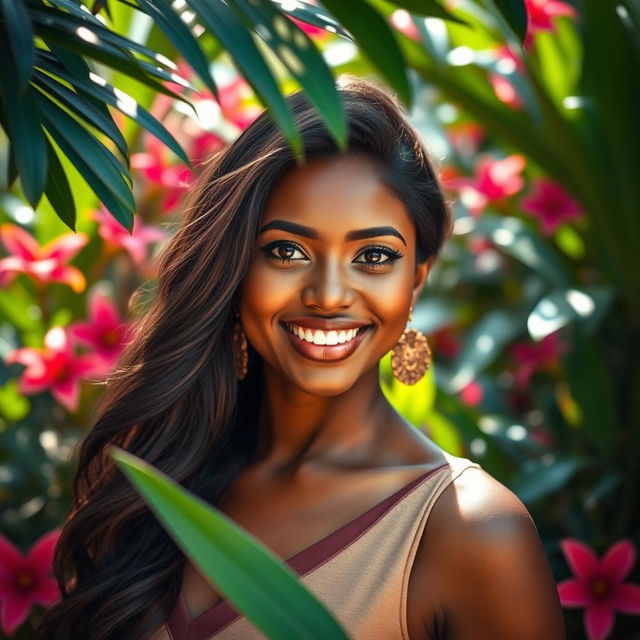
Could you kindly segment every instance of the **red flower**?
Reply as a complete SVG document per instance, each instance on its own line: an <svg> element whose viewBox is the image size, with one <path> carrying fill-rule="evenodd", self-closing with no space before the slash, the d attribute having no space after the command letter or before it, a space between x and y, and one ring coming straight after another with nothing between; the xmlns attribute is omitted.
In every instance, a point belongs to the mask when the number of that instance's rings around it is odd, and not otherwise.
<svg viewBox="0 0 640 640"><path fill-rule="evenodd" d="M108 296L101 292L98 288L94 288L88 298L89 321L73 323L68 327L69 333L92 348L92 352L104 359L106 372L110 372L115 364L127 339L131 323L123 322Z"/></svg>
<svg viewBox="0 0 640 640"><path fill-rule="evenodd" d="M15 349L7 354L4 359L7 364L19 363L26 367L19 378L18 387L21 394L30 395L49 389L56 400L70 411L75 411L78 405L80 380L95 375L102 375L104 371L104 361L96 354L74 355L70 337L63 327L53 327L44 336L44 349L25 347Z"/></svg>
<svg viewBox="0 0 640 640"><path fill-rule="evenodd" d="M616 611L634 615L640 615L640 585L623 581L631 571L635 563L636 553L634 543L628 539L623 539L611 546L601 560L592 549L577 539L565 538L559 543L563 554L575 577L560 582L557 586L562 607L571 608L585 608L584 621L589 640L605 640L612 630Z"/></svg>
<svg viewBox="0 0 640 640"><path fill-rule="evenodd" d="M64 263L74 257L80 249L88 243L88 236L82 232L75 233L71 232L61 235L41 247L31 235L17 225L7 223L0 226L0 239L11 255L0 260L0 287L5 287L10 284L18 273L24 273L38 282L43 283L59 282L69 285L77 293L83 291L86 285L85 277L76 267L70 266Z"/></svg>
<svg viewBox="0 0 640 640"><path fill-rule="evenodd" d="M526 163L525 157L520 154L514 154L499 160L489 156L483 156L478 162L474 177L461 177L448 180L446 186L459 191L463 203L470 211L473 216L477 216L490 202L494 202L516 193L523 187L524 181L521 175Z"/></svg>
<svg viewBox="0 0 640 640"><path fill-rule="evenodd" d="M500 45L495 50L496 65L501 73L489 73L489 80L497 96L501 101L515 109L522 109L523 103L515 88L509 79L514 72L524 73L524 66L520 58L513 53L509 46L505 45Z"/></svg>
<svg viewBox="0 0 640 640"><path fill-rule="evenodd" d="M577 14L576 10L570 5L565 2L557 0L525 0L525 4L528 17L526 38L524 42L524 47L529 48L532 44L534 34L539 31L554 31L555 28L553 18L557 16L568 16L572 18L576 18Z"/></svg>
<svg viewBox="0 0 640 640"><path fill-rule="evenodd" d="M34 603L47 607L51 605L61 597L56 581L50 575L53 555L61 530L54 530L42 536L35 542L26 556L6 538L0 534L0 580L1 628L5 634L12 636L15 630L26 620Z"/></svg>
<svg viewBox="0 0 640 640"><path fill-rule="evenodd" d="M523 388L527 386L531 375L537 370L548 366L552 366L556 364L560 356L567 349L566 344L561 341L559 335L559 331L556 331L544 337L541 341L533 343L529 342L520 342L516 343L511 346L511 354L518 363L518 366L515 374L518 385Z"/></svg>
<svg viewBox="0 0 640 640"><path fill-rule="evenodd" d="M520 205L523 210L530 213L540 221L542 232L547 235L552 234L558 226L569 220L583 217L583 210L580 204L559 184L553 181L545 179L538 179L533 181L533 192L520 200Z"/></svg>

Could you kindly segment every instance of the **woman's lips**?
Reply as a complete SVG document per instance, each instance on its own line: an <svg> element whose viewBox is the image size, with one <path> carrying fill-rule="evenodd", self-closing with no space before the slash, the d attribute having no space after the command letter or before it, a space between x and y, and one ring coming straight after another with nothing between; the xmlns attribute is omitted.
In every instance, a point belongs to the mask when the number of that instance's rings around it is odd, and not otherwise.
<svg viewBox="0 0 640 640"><path fill-rule="evenodd" d="M359 331L354 338L344 343L333 345L317 345L302 339L295 335L284 326L279 324L288 337L293 347L302 355L315 361L338 361L346 358L354 352L373 325L369 325Z"/></svg>

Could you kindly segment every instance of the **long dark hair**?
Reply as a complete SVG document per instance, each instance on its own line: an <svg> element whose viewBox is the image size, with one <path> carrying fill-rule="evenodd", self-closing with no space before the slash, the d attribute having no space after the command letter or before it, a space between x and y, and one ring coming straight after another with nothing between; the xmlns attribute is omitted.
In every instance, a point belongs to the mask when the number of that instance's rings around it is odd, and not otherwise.
<svg viewBox="0 0 640 640"><path fill-rule="evenodd" d="M258 233L260 218L270 190L286 170L296 164L294 154L270 116L264 111L235 141L211 159L196 183L178 229L153 262L158 285L152 304L136 322L135 332L106 385L91 429L77 446L78 465L73 484L74 499L54 555L54 570L63 598L45 612L36 631L39 639L117 640L147 637L167 619L179 596L185 557L106 453L107 445L117 445L144 459L211 504L218 505L245 466L255 458L263 382L260 356L250 347L249 375L240 382L236 379L231 337L235 296L249 266ZM337 83L348 120L348 151L366 154L379 168L381 179L404 203L417 229L417 262L435 257L451 232L451 214L427 152L399 102L373 82L344 75ZM336 155L340 152L316 111L300 91L286 98L302 137L306 158Z"/></svg>

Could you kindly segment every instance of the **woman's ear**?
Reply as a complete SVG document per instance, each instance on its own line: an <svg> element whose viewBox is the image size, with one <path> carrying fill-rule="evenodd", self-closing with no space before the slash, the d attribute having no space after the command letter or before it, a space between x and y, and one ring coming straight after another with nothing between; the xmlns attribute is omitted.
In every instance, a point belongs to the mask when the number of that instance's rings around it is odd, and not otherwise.
<svg viewBox="0 0 640 640"><path fill-rule="evenodd" d="M412 294L411 308L414 308L421 293L426 283L429 271L433 262L433 256L426 261L416 264Z"/></svg>

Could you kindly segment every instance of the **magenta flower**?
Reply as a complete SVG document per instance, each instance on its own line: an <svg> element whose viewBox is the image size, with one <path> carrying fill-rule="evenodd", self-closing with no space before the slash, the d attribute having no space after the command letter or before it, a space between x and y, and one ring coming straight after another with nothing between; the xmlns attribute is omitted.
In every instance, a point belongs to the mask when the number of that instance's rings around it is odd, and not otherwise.
<svg viewBox="0 0 640 640"><path fill-rule="evenodd" d="M580 204L558 183L547 179L535 179L533 183L533 192L520 200L520 205L523 210L531 214L539 220L542 232L547 235L552 234L558 226L569 220L582 217L584 213Z"/></svg>
<svg viewBox="0 0 640 640"><path fill-rule="evenodd" d="M19 363L26 367L19 377L18 388L19 392L26 395L36 394L48 389L59 403L71 411L75 411L78 405L80 381L89 377L102 376L105 370L104 362L102 358L94 354L74 355L72 338L63 327L53 327L44 336L44 349L28 347L20 347L6 354L4 359L7 364Z"/></svg>
<svg viewBox="0 0 640 640"><path fill-rule="evenodd" d="M524 44L524 48L529 48L533 42L533 35L539 31L554 31L555 29L553 18L557 16L568 16L572 18L576 18L577 14L576 10L568 3L557 0L525 0L525 4L528 18L527 27L527 32Z"/></svg>
<svg viewBox="0 0 640 640"><path fill-rule="evenodd" d="M4 536L0 535L0 603L1 609L0 626L5 635L12 636L14 632L27 618L34 603L47 607L56 602L60 597L59 589L55 580L50 574L54 550L60 535L60 530L55 530L41 536L33 545L26 556Z"/></svg>
<svg viewBox="0 0 640 640"><path fill-rule="evenodd" d="M627 614L640 615L640 585L624 581L634 566L636 557L635 546L631 540L623 539L613 544L601 559L588 546L576 539L565 538L559 543L563 554L575 577L560 582L557 586L562 607L571 608L585 608L584 621L589 640L605 640L612 630L616 611Z"/></svg>
<svg viewBox="0 0 640 640"><path fill-rule="evenodd" d="M92 218L99 222L98 233L109 247L115 249L124 248L130 255L135 265L142 266L147 258L148 245L162 240L166 237L166 233L158 227L143 225L138 216L134 218L133 230L131 234L109 213L103 209L98 209L92 213Z"/></svg>
<svg viewBox="0 0 640 640"><path fill-rule="evenodd" d="M72 323L68 328L69 333L83 343L91 347L93 352L104 360L106 372L111 372L128 338L132 323L125 322L121 319L116 308L111 302L108 296L101 292L98 288L94 288L88 298L88 321Z"/></svg>
<svg viewBox="0 0 640 640"><path fill-rule="evenodd" d="M188 189L192 181L192 175L190 169L185 164L173 164L170 160L170 151L155 136L147 135L145 146L148 151L136 153L131 156L131 167L139 172L146 180L148 185L160 190L163 194L162 210L169 213L179 202Z"/></svg>
<svg viewBox="0 0 640 640"><path fill-rule="evenodd" d="M516 381L521 388L526 387L532 374L536 371L545 368L552 369L557 366L559 358L567 349L567 345L560 340L559 330L557 330L537 342L518 342L512 345L510 351L512 356L518 363L515 373Z"/></svg>
<svg viewBox="0 0 640 640"><path fill-rule="evenodd" d="M483 156L478 162L474 176L453 178L447 181L447 186L458 191L462 201L473 216L478 216L483 209L491 202L495 202L518 192L523 187L524 181L521 175L526 163L525 157L520 154L514 154L499 160L489 156Z"/></svg>
<svg viewBox="0 0 640 640"><path fill-rule="evenodd" d="M79 269L64 263L76 255L79 250L87 244L88 236L82 232L64 234L41 246L37 242L30 234L17 225L6 223L0 227L0 239L7 250L11 255L0 260L0 287L5 287L11 284L18 273L23 273L40 283L47 283L58 282L69 285L77 293L83 291L86 285L85 277Z"/></svg>

